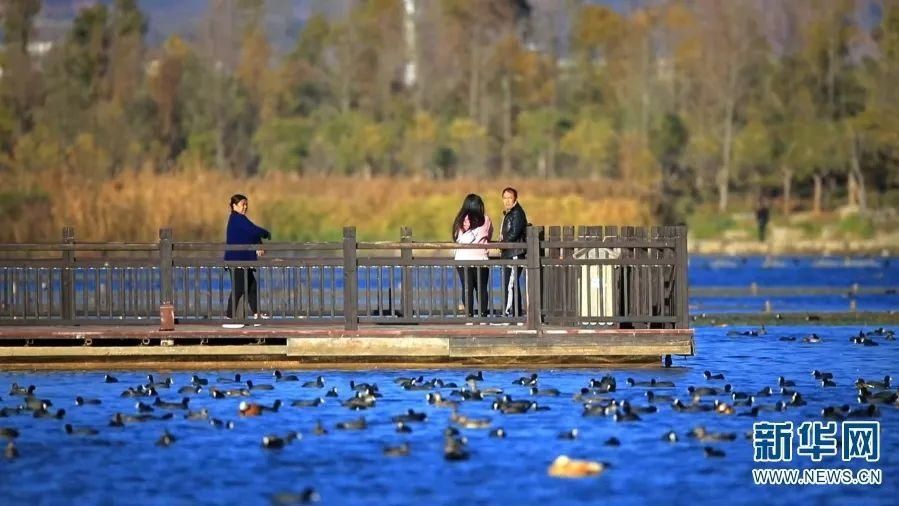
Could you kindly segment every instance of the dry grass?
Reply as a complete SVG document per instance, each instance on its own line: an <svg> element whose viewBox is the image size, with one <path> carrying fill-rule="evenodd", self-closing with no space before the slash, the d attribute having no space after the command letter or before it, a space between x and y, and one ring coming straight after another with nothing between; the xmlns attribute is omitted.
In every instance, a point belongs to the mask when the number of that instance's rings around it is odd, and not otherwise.
<svg viewBox="0 0 899 506"><path fill-rule="evenodd" d="M611 182L521 180L499 181L469 180L435 181L402 179L298 178L283 175L238 179L212 171L194 171L160 175L150 171L132 171L103 182L85 182L57 173L44 172L17 182L15 186L23 191L39 191L47 196L46 202L22 208L13 218L13 223L0 237L4 241L52 241L58 239L61 228L67 225L75 227L77 239L88 241L156 241L159 227L173 227L176 240L222 240L228 212L228 199L234 192L248 195L250 202L249 216L257 223L271 229L276 241L334 240L340 237L343 226L356 225L360 239L368 240L397 239L400 226L411 226L417 239L448 239L451 221L463 198L471 191L484 197L489 216L497 223L501 220L501 189L510 184L520 191L520 200L532 223L543 225L570 224L622 224L645 225L651 222L649 204L644 197L621 195L620 185Z"/></svg>

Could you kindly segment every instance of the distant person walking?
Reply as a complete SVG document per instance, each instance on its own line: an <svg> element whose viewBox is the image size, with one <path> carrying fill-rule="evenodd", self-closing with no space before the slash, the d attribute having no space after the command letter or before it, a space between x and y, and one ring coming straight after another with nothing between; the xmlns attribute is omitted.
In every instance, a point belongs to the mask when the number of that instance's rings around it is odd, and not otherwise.
<svg viewBox="0 0 899 506"><path fill-rule="evenodd" d="M454 241L459 244L488 244L492 238L493 228L491 220L485 213L485 207L482 198L475 194L469 194L465 198L460 209L453 222L452 233ZM486 316L488 311L489 284L489 267L483 266L461 266L456 268L463 288L463 301L468 317L474 316L474 295L476 291L479 308L478 316ZM488 261L487 247L483 249L456 249L454 260L467 261Z"/></svg>
<svg viewBox="0 0 899 506"><path fill-rule="evenodd" d="M226 244L233 245L262 244L262 239L272 239L269 231L254 224L246 215L248 208L248 200L246 196L239 194L235 194L230 199L230 213L226 233ZM258 313L258 301L257 286L254 268L244 267L230 267L232 286L232 292L229 297L226 309L226 318L232 318L244 295L253 314L251 318L267 318L268 315ZM259 256L264 255L264 250L225 250L224 261L257 261Z"/></svg>
<svg viewBox="0 0 899 506"><path fill-rule="evenodd" d="M770 212L767 200L764 196L759 198L758 206L756 210L756 217L758 228L758 237L760 242L764 242L766 237L766 229L770 216Z"/></svg>
<svg viewBox="0 0 899 506"><path fill-rule="evenodd" d="M527 218L525 212L519 203L517 190L511 187L507 187L502 192L502 199L504 210L504 217L501 229L501 242L525 242L526 236ZM522 270L521 266L503 267L504 311L504 316L519 316L523 315L520 285L520 278ZM526 255L526 248L516 248L514 249L502 249L501 259L523 259Z"/></svg>

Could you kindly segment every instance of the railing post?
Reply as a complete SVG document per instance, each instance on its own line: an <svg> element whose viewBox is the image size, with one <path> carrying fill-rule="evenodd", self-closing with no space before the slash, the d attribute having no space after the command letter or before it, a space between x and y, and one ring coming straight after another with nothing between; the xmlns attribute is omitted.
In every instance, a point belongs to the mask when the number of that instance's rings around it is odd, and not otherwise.
<svg viewBox="0 0 899 506"><path fill-rule="evenodd" d="M172 229L168 228L159 229L159 250L160 272L160 280L161 284L160 291L160 304L174 304L173 275L173 260Z"/></svg>
<svg viewBox="0 0 899 506"><path fill-rule="evenodd" d="M344 288L344 301L343 305L344 309L345 330L358 330L358 295L357 250L356 231L355 227L344 227L343 232Z"/></svg>
<svg viewBox="0 0 899 506"><path fill-rule="evenodd" d="M688 259L687 230L687 225L679 225L677 228L676 251L676 274L675 278L676 288L676 302L677 328L689 328L688 302L688 273L687 269Z"/></svg>
<svg viewBox="0 0 899 506"><path fill-rule="evenodd" d="M543 227L538 228L533 226L528 226L526 230L526 240L527 254L526 258L527 286L527 324L529 329L533 330L537 330L541 327L542 321L540 250L539 237Z"/></svg>
<svg viewBox="0 0 899 506"><path fill-rule="evenodd" d="M413 274L411 265L407 264L402 267L401 276L401 305L403 318L412 318L413 314L413 284L412 280ZM401 227L401 242L406 243L410 243L413 241L412 236L412 229L409 227ZM411 261L413 257L412 249L406 248L401 249L401 259L405 261Z"/></svg>
<svg viewBox="0 0 899 506"><path fill-rule="evenodd" d="M61 304L62 318L67 322L73 322L75 314L75 291L74 274L75 254L74 250L69 249L62 251L62 256L65 266L62 273L61 286ZM62 233L62 243L69 245L73 245L75 241L74 227L64 227Z"/></svg>

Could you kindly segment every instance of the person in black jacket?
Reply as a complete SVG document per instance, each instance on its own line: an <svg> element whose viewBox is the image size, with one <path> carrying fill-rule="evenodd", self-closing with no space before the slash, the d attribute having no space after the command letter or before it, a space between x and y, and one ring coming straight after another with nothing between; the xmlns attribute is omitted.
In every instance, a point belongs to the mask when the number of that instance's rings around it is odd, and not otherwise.
<svg viewBox="0 0 899 506"><path fill-rule="evenodd" d="M518 201L518 194L516 189L508 187L503 190L502 195L504 214L501 230L501 242L519 242L524 243L526 239L527 216ZM520 279L522 268L518 266L503 268L504 316L519 316L523 315L520 285ZM526 248L502 249L501 259L524 259L526 254Z"/></svg>
<svg viewBox="0 0 899 506"><path fill-rule="evenodd" d="M234 194L230 199L230 213L226 233L226 244L261 244L263 239L272 239L269 231L256 225L245 216L248 209L248 200L246 196L239 194ZM258 312L258 305L257 286L253 268L239 267L230 268L232 280L232 292L229 297L226 309L226 318L231 318L243 295L247 294L247 301L253 314L252 318L264 318L268 316ZM223 258L227 261L255 261L265 252L261 250L226 250Z"/></svg>

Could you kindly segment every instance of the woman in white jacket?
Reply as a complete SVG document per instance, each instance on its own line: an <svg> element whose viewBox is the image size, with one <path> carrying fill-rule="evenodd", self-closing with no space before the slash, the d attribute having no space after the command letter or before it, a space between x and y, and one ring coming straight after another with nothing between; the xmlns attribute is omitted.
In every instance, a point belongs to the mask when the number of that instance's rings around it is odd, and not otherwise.
<svg viewBox="0 0 899 506"><path fill-rule="evenodd" d="M473 194L468 194L465 199L453 223L453 240L459 244L485 244L484 249L457 249L455 253L455 260L473 261L488 260L487 245L492 238L493 228L491 220L486 216L484 203L480 196ZM463 289L463 302L469 318L474 316L474 295L477 291L479 310L478 316L487 316L489 291L489 267L483 266L461 266L457 268Z"/></svg>

